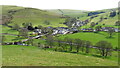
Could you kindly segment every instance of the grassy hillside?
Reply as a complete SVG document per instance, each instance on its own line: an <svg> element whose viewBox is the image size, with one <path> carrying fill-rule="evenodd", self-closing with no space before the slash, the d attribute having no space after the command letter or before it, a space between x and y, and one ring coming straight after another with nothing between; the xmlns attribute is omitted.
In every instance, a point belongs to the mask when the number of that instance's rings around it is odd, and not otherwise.
<svg viewBox="0 0 120 68"><path fill-rule="evenodd" d="M54 13L43 10L32 8L27 8L15 6L3 6L3 10L1 11L3 11L3 15L10 14L13 16L12 23L9 25L13 25L15 23L21 25L23 23L31 22L34 26L38 25L47 26L54 26L52 27L62 26L67 27L63 24L62 24L64 20L65 19L60 18L61 15ZM43 22L45 21L49 21L50 23L51 24L47 25ZM12 14L7 12L12 11L14 12Z"/></svg>
<svg viewBox="0 0 120 68"><path fill-rule="evenodd" d="M113 36L113 38L108 38L108 34L105 32L94 33L86 32L87 33L83 32L79 32L81 33L70 34L61 36L58 38L65 39L63 38L67 37L75 39L78 38L82 40L86 40L90 41L94 44L95 44L100 41L103 40L110 42L113 46L113 47L117 47L116 46L118 47L118 41L117 42L118 38L118 33L115 33Z"/></svg>
<svg viewBox="0 0 120 68"><path fill-rule="evenodd" d="M21 23L30 22L34 24L32 25L42 25L46 26L48 25L45 25L44 21L46 21L46 20L50 22L50 25L49 26L65 26L63 24L59 24L65 20L58 17L60 16L44 11L30 9L26 9L24 10L19 11L21 12L16 12L14 16L13 14L14 19L12 20L14 24L15 23Z"/></svg>
<svg viewBox="0 0 120 68"><path fill-rule="evenodd" d="M63 15L61 15L63 11L64 16L65 15L67 15L71 17L79 17L79 20L85 21L84 20L88 19L91 21L86 25L84 26L89 26L91 22L99 23L97 24L100 25L106 24L104 25L108 26L112 26L110 25L114 26L116 21L118 20L118 14L114 17L109 17L111 11L113 10L118 12L117 8L109 9L100 10L96 11L87 11L79 10L65 9L61 9L61 11L60 11L57 9L42 10L34 8L23 7L13 6L6 5L2 6L3 8L2 13L3 11L3 15L10 14L7 12L12 11L17 11L11 15L13 16L12 23L9 25L14 25L12 24L16 23L20 25L23 23L30 22L35 26L40 25L45 26L49 26L58 27L58 26L62 27L66 27L67 26L63 24L63 23L65 19L63 18L59 18ZM88 12L89 13L92 12L104 12L106 13L97 14L97 17L95 17L90 20L91 17L94 17L92 16L88 16ZM46 25L44 21L48 21L51 23L48 25ZM100 18L103 18L101 22L100 19ZM108 19L103 19L106 18Z"/></svg>
<svg viewBox="0 0 120 68"><path fill-rule="evenodd" d="M98 23L98 25L102 25L105 24L105 26L112 26L112 27L116 27L116 26L114 26L116 21L118 21L118 14L116 13L116 16L113 17L109 17L110 14L110 12L115 11L118 12L118 9L117 8L112 8L112 9L103 9L103 10L97 10L97 11L82 11L82 10L70 10L70 9L61 9L61 11L58 10L57 9L53 9L53 10L46 10L51 12L58 13L58 14L62 14L62 12L63 12L64 15L67 15L71 17L79 17L79 20L82 20L83 21L88 19L89 20L89 23L86 25L82 27L89 27L91 22L95 22L95 23ZM90 12L105 12L106 13L96 14L96 15L88 16L88 13L90 13ZM94 16L98 16L91 19L90 18ZM101 18L103 19L101 20ZM63 11L61 12L61 11ZM101 20L101 21L100 20Z"/></svg>
<svg viewBox="0 0 120 68"><path fill-rule="evenodd" d="M98 25L107 26L114 27L118 27L116 26L115 26L115 22L118 21L118 9L116 8L112 8L114 9L108 9L96 11L90 11L93 12L106 12L104 13L98 14L90 16L85 16L81 18L80 19L80 20L84 20L88 19L91 21L86 25L82 27L88 26L86 27L89 27L91 23L91 22L98 23ZM112 17L110 17L110 12L111 14L112 10L116 11L116 16ZM95 18L89 19L92 17L93 17ZM95 15L96 17L94 17ZM101 19L102 19L102 20L101 21ZM104 24L106 25L103 25Z"/></svg>
<svg viewBox="0 0 120 68"><path fill-rule="evenodd" d="M0 9L1 10L3 15L9 14L7 13L11 10L17 10L24 9L24 7L20 7L9 5L0 5L1 8L2 6L2 9Z"/></svg>
<svg viewBox="0 0 120 68"><path fill-rule="evenodd" d="M46 10L50 12L58 13L58 14L62 14L62 12L63 12L64 15L67 15L71 17L84 17L84 16L87 16L87 13L88 11L84 11L84 10L60 9L61 11L59 11L58 9L49 9L49 10ZM62 12L61 11L62 11Z"/></svg>
<svg viewBox="0 0 120 68"><path fill-rule="evenodd" d="M98 17L93 18L91 21L92 22L98 23L97 22L102 25L102 24L109 25L115 25L115 22L118 21L118 15L117 15L114 17L109 17L110 13L111 12L106 12L108 13L98 14ZM100 22L99 23L101 16L102 18L106 18L108 19L104 19Z"/></svg>
<svg viewBox="0 0 120 68"><path fill-rule="evenodd" d="M3 66L115 66L117 65L117 61L113 61L108 59L104 59L90 56L78 54L67 53L61 52L57 52L49 50L46 50L40 49L36 47L31 46L27 47L28 46L22 46L12 45L10 46L3 46L3 58L2 56L3 60L2 58L3 62Z"/></svg>

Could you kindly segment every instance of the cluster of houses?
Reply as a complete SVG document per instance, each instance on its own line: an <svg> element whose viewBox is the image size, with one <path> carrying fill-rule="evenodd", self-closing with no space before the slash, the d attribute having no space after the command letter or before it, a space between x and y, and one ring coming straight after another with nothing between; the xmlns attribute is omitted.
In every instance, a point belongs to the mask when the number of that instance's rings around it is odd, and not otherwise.
<svg viewBox="0 0 120 68"><path fill-rule="evenodd" d="M76 26L74 27L79 27L84 25L87 24L83 21L77 20L76 22L72 24L72 27Z"/></svg>
<svg viewBox="0 0 120 68"><path fill-rule="evenodd" d="M120 32L120 29L119 28L107 27L103 27L102 26L101 31L108 31L110 29L114 29L115 32Z"/></svg>
<svg viewBox="0 0 120 68"><path fill-rule="evenodd" d="M42 30L40 29L35 29L33 33L35 35L41 34L42 32Z"/></svg>
<svg viewBox="0 0 120 68"><path fill-rule="evenodd" d="M52 35L61 34L75 33L79 31L77 28L71 28L61 27L57 27L59 28L54 28L52 29L53 31ZM103 27L99 30L102 31L106 31L106 32L111 28L112 30L113 28L115 32L120 32L120 30L118 28L108 27ZM81 30L81 31L86 32L95 32L97 30L90 28L84 28L82 29ZM41 34L41 29L36 29L34 32L34 34Z"/></svg>
<svg viewBox="0 0 120 68"><path fill-rule="evenodd" d="M61 34L65 34L78 32L78 29L76 28L69 28L71 29L64 27L60 27L53 29L53 34L51 35Z"/></svg>
<svg viewBox="0 0 120 68"><path fill-rule="evenodd" d="M120 32L120 29L119 28L107 27L103 27L99 30L101 31L105 31L106 32L110 30L108 29L112 29L116 32ZM85 28L81 29L83 32L95 32L97 30L90 28Z"/></svg>
<svg viewBox="0 0 120 68"><path fill-rule="evenodd" d="M72 26L73 27L80 27L88 23L88 21L87 20L83 21L79 20L75 20L77 21L73 23Z"/></svg>
<svg viewBox="0 0 120 68"><path fill-rule="evenodd" d="M62 27L53 28L51 27L47 27L48 29L52 29L53 32L52 35L61 34L75 33L79 31L76 27L80 27L86 24L88 21L84 21L76 20L77 21L72 24L72 28ZM35 34L41 34L42 32L42 30L40 29L34 29L36 30L32 33Z"/></svg>
<svg viewBox="0 0 120 68"><path fill-rule="evenodd" d="M52 28L52 33L53 31L52 35L61 34L65 34L78 32L78 29L76 28L70 28L62 27L58 27L56 28ZM39 33L39 36L42 32L41 31L43 30L39 29L37 29L32 33L38 35Z"/></svg>
<svg viewBox="0 0 120 68"><path fill-rule="evenodd" d="M52 35L61 34L75 33L80 31L85 32L95 32L96 30L92 28L83 28L80 30L76 29L78 28L72 28L62 27L52 28L51 26L52 30ZM115 32L120 32L120 29L119 28L107 27L103 27L99 30L102 31L106 31L106 32L110 29L114 29ZM33 33L34 34L38 34L36 35L43 33L41 31L43 30L40 29L36 29ZM49 26L49 28L50 28L50 27Z"/></svg>

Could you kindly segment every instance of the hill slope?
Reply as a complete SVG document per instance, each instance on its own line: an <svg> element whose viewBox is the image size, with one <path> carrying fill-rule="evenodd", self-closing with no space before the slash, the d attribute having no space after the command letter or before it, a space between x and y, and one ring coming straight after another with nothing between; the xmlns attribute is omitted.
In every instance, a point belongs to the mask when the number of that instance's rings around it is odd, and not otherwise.
<svg viewBox="0 0 120 68"><path fill-rule="evenodd" d="M47 50L40 49L36 47L30 46L21 46L14 45L10 46L3 46L3 66L10 66L8 65L13 66L87 66L85 65L90 66L113 66L117 65L117 61L114 61L106 59L99 58L90 56L83 55L77 54L68 53L62 52L58 52Z"/></svg>
<svg viewBox="0 0 120 68"><path fill-rule="evenodd" d="M46 10L48 11L60 14L67 15L71 17L79 17L79 20L84 21L88 19L89 21L90 22L86 25L89 26L91 22L99 23L97 24L100 25L106 24L104 25L108 26L114 26L116 21L118 21L118 9L116 8L111 8L113 9L108 9L93 11L89 11L75 10L66 9L62 9L58 10L60 9ZM110 12L111 14L114 10L116 13L116 15L112 17L110 17Z"/></svg>
<svg viewBox="0 0 120 68"><path fill-rule="evenodd" d="M54 13L43 10L32 8L27 8L15 6L3 6L3 10L1 11L3 11L3 15L8 15L8 14L13 16L13 19L11 21L13 22L9 25L14 25L12 24L16 23L20 25L23 23L25 23L29 22L33 24L33 25L37 25L50 26L55 26L53 27L60 26L64 26L66 25L60 23L64 21L64 19L61 19L59 14ZM43 22L48 21L51 23L48 25L47 25Z"/></svg>
<svg viewBox="0 0 120 68"><path fill-rule="evenodd" d="M109 9L96 11L91 11L87 13L89 14L90 13L103 12L105 13L102 13L89 16L85 16L79 19L82 20L83 20L83 21L87 19L89 20L89 24L88 22L87 26L90 26L91 22L98 23L98 25L107 26L117 27L115 25L116 20L117 22L118 20L118 9L116 8L112 8L114 9ZM111 17L110 16L112 12L113 14L113 10L115 12L115 16Z"/></svg>
<svg viewBox="0 0 120 68"><path fill-rule="evenodd" d="M71 17L82 17L87 16L88 11L78 10L66 9L50 9L46 11L53 12L59 14L67 15Z"/></svg>
<svg viewBox="0 0 120 68"><path fill-rule="evenodd" d="M94 22L100 24L98 25L102 25L104 24L108 26L114 26L116 21L118 20L118 9L116 8L111 9L107 9L95 11L87 11L77 10L63 9L57 10L59 9L43 10L42 10L34 8L22 7L5 5L1 7L3 7L3 15L9 15L9 14L13 16L12 22L11 25L15 24L16 23L20 25L23 23L31 22L34 26L38 25L47 26L51 26L56 27L60 26L61 27L65 27L67 26L63 24L65 19L66 18L59 18L63 15L61 14L66 15L72 17L79 17L79 20L84 21L88 19L89 21L89 23L85 26L89 26L91 22ZM109 17L111 12L113 11L116 11L116 15L113 17ZM105 12L103 13L97 14L89 16L88 15L89 13L93 12L91 13ZM49 21L51 23L47 25L45 23L45 21Z"/></svg>
<svg viewBox="0 0 120 68"><path fill-rule="evenodd" d="M110 16L110 12L105 12L107 13L98 14L97 17L94 18L90 21L93 22L98 23L102 25L102 24L109 25L115 25L115 22L118 21L118 14L116 12L117 15L113 17L108 17Z"/></svg>

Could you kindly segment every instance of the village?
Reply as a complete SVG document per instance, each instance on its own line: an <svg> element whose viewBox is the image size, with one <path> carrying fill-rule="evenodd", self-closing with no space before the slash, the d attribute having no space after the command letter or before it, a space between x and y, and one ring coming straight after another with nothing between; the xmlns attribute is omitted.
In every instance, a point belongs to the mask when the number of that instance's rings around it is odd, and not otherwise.
<svg viewBox="0 0 120 68"><path fill-rule="evenodd" d="M52 30L52 35L62 34L64 34L62 35L71 33L84 32L93 32L102 31L106 32L110 30L111 28L112 30L113 28L114 32L120 32L120 29L119 28L109 27L103 27L99 28L99 31L98 29L88 28L82 28L80 29L76 27L80 27L84 25L85 25L85 23L80 21L81 22L75 22L74 25L73 23L71 28L65 27L59 27L55 28L51 27L47 27L47 28ZM33 33L33 34L37 34L38 35L42 33L42 30L40 29L35 29Z"/></svg>
<svg viewBox="0 0 120 68"><path fill-rule="evenodd" d="M20 28L26 31L28 30L33 33L30 33L28 37L27 38L29 39L25 39L17 42L6 42L5 45L19 45L30 46L28 44L22 43L25 42L31 39L38 39L42 37L43 36L51 35L54 36L58 36L60 34L61 35L72 34L82 32L91 32L95 33L103 31L103 32L107 32L112 29L113 32L120 32L120 29L118 28L111 27L107 27L93 28L77 28L83 26L87 23L84 21L77 20L77 21L73 23L71 28L65 27L43 27L39 28L37 27L33 28L33 26L29 26L28 24L27 28ZM8 35L12 35L13 34L6 34ZM14 27L10 26L8 26L12 28ZM18 35L13 35L15 36L20 36ZM27 23L30 24L32 23ZM45 40L44 38L43 40Z"/></svg>

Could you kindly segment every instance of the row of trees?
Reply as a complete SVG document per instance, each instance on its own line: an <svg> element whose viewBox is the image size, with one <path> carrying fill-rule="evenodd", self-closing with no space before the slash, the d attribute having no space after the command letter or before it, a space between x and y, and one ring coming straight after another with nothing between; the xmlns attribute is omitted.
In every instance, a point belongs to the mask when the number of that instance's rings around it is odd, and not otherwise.
<svg viewBox="0 0 120 68"><path fill-rule="evenodd" d="M89 41L87 41L79 39L75 39L67 38L67 37L62 40L57 38L52 38L54 37L51 36L47 37L46 42L47 40L47 45L49 45L52 49L53 47L55 51L69 51L70 52L75 51L77 54L80 50L82 52L89 53L90 53L90 52L92 48L96 48L99 53L99 55L100 53L102 57L103 56L108 57L106 56L111 55L112 50L112 46L111 43L110 43L106 41L100 41L93 46L93 44Z"/></svg>

